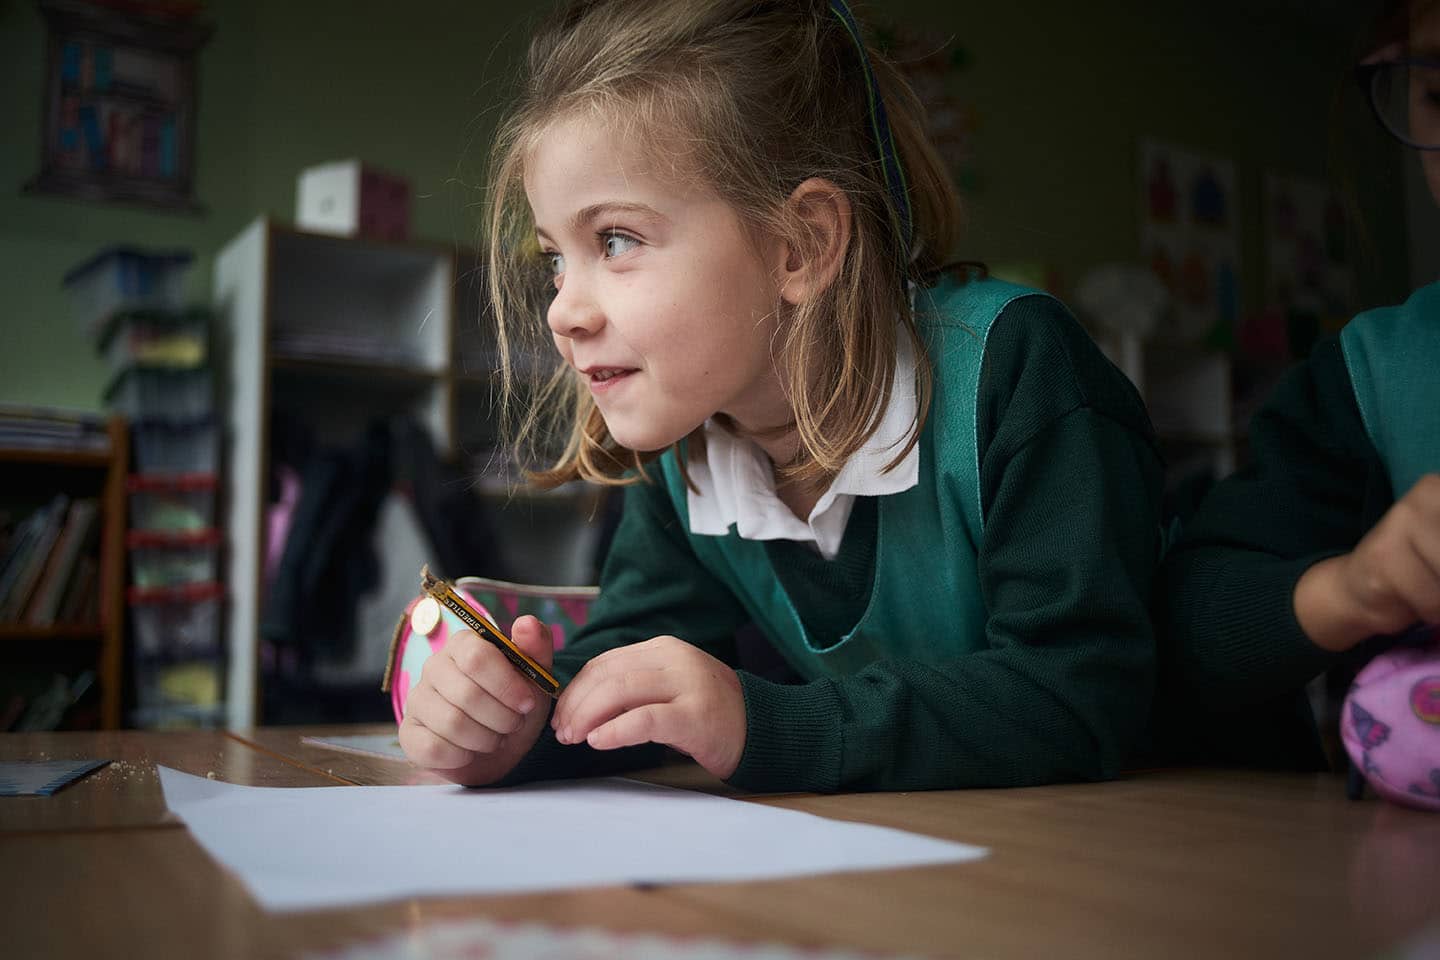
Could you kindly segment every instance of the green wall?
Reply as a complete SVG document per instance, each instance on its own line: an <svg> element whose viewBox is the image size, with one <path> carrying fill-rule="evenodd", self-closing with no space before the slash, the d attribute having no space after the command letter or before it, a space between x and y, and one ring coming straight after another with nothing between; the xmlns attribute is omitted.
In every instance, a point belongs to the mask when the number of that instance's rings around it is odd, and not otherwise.
<svg viewBox="0 0 1440 960"><path fill-rule="evenodd" d="M0 401L98 409L108 372L72 319L60 283L63 273L102 248L118 243L187 248L198 254L192 287L197 298L207 295L211 258L222 245L261 212L292 220L296 173L315 163L357 156L410 177L413 190L413 231L418 236L472 245L475 238L475 189L497 100L492 79L510 75L509 58L519 47L521 4L457 3L434 0L293 3L282 0L207 0L205 16L217 29L200 56L196 194L205 211L198 215L87 203L21 192L38 169L45 40L43 21L30 0L0 0L0 257Z"/></svg>
<svg viewBox="0 0 1440 960"><path fill-rule="evenodd" d="M1358 96L1350 96L1351 69L1361 28L1344 3L1220 0L1200 4L1175 0L1109 0L1105 3L1030 2L976 5L917 1L908 5L969 50L975 64L956 78L955 88L981 106L976 163L984 182L971 201L972 255L984 260L1043 259L1057 267L1066 286L1089 266L1112 259L1138 258L1137 138L1145 136L1235 160L1241 204L1242 284L1247 307L1259 306L1263 279L1262 191L1265 172L1325 178L1346 184L1362 205L1365 228L1374 241L1373 262L1358 280L1361 303L1388 301L1408 290L1405 260L1401 150L1378 131Z"/></svg>
<svg viewBox="0 0 1440 960"><path fill-rule="evenodd" d="M215 18L224 21L201 58L196 192L207 211L202 215L153 212L147 208L94 204L21 192L39 168L45 46L44 25L32 2L0 0L0 117L4 117L0 143L0 315L5 343L0 355L0 401L97 408L107 372L71 315L59 284L67 270L107 245L122 243L206 251L215 249L228 231L238 228L253 207L251 158L255 149L246 130L252 100L246 81L254 66L254 21L244 0L213 4Z"/></svg>
<svg viewBox="0 0 1440 960"><path fill-rule="evenodd" d="M415 234L447 242L474 243L485 142L524 36L527 4L430 0L353 2L210 0L205 11L217 31L201 55L197 187L202 215L175 214L23 194L38 165L44 41L42 21L29 0L0 0L0 315L0 401L97 408L107 373L71 319L58 282L67 269L109 243L188 247L199 255L195 294L205 296L211 255L260 212L291 218L296 172L318 162L357 155L412 179ZM975 139L981 187L971 198L967 254L991 261L1041 261L1057 267L1066 282L1094 263L1137 258L1136 138L1144 134L1236 160L1242 201L1245 303L1258 304L1261 275L1260 193L1263 171L1323 177L1332 173L1334 130L1347 147L1374 243L1373 263L1359 277L1362 302L1394 300L1407 289L1401 155L1376 134L1357 107L1332 118L1332 94L1353 52L1343 13L1314 13L1329 6L1291 2L1156 2L960 4L938 0L899 0L869 5L875 19L923 25L926 34L957 39L974 63L955 78L955 89L978 105L982 124Z"/></svg>

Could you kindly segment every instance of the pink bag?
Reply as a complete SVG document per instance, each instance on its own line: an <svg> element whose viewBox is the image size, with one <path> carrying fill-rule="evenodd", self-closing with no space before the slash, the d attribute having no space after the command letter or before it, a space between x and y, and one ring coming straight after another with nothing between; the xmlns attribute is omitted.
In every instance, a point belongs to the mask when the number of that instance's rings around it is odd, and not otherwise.
<svg viewBox="0 0 1440 960"><path fill-rule="evenodd" d="M1421 644L1397 646L1377 656L1356 677L1342 707L1341 736L1354 767L1380 796L1400 804L1440 812L1440 628L1431 628Z"/></svg>
<svg viewBox="0 0 1440 960"><path fill-rule="evenodd" d="M533 614L551 627L555 648L560 649L572 633L586 622L591 604L598 594L598 588L537 586L466 576L454 582L453 587L478 612L508 636L514 620L525 614ZM408 603L395 628L382 689L390 694L397 723L403 719L405 702L411 689L419 680L424 663L432 654L441 650L452 633L467 629L452 612L433 602L429 616L414 617L416 609L426 598L422 593ZM417 635L425 642L415 642Z"/></svg>

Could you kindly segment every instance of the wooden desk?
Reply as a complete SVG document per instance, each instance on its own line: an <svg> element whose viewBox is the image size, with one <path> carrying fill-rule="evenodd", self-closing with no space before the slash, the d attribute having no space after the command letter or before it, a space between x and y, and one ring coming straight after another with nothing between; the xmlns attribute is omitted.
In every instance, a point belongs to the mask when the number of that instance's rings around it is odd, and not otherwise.
<svg viewBox="0 0 1440 960"><path fill-rule="evenodd" d="M153 766L157 762L236 783L295 786L413 782L417 775L406 764L301 745L301 734L372 731L286 728L249 733L0 735L0 757L112 756L123 760L49 798L0 798L0 924L9 957L173 956L231 958L289 956L448 918L481 916L569 925L951 957L1366 957L1399 947L1440 918L1440 818L1375 802L1349 803L1336 778L1218 771L1156 771L1115 783L1014 790L753 798L758 802L898 827L992 847L991 857L979 863L740 884L671 886L658 889L598 888L539 895L414 900L360 909L269 916L165 814ZM645 779L722 792L727 788L686 765L648 773Z"/></svg>

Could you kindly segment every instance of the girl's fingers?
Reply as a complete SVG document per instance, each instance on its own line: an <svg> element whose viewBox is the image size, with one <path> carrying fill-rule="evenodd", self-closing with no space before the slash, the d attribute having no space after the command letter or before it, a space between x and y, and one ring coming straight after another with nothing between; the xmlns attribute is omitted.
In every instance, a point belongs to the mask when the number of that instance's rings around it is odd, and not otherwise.
<svg viewBox="0 0 1440 960"><path fill-rule="evenodd" d="M419 767L440 770L458 769L473 760L474 753L452 743L424 726L408 714L400 726L399 739L406 758Z"/></svg>
<svg viewBox="0 0 1440 960"><path fill-rule="evenodd" d="M498 732L475 722L458 707L437 693L433 696L411 699L407 704L406 720L412 720L451 744L472 753L490 753L497 749L504 737Z"/></svg>
<svg viewBox="0 0 1440 960"><path fill-rule="evenodd" d="M449 659L461 674L477 685L506 708L519 714L526 714L535 707L538 692L530 681L518 671L495 645L467 629L450 637L441 655Z"/></svg>
<svg viewBox="0 0 1440 960"><path fill-rule="evenodd" d="M512 623L510 638L528 655L544 666L549 669L553 661L554 647L552 629L538 618L532 615L522 615Z"/></svg>
<svg viewBox="0 0 1440 960"><path fill-rule="evenodd" d="M1418 527L1410 539L1413 548L1425 562L1436 581L1440 584L1440 518L1436 518L1434 522L1428 522Z"/></svg>
<svg viewBox="0 0 1440 960"><path fill-rule="evenodd" d="M686 732L676 728L680 713L672 705L651 703L627 711L594 728L586 738L590 746L599 750L610 750L652 742L673 746L684 741Z"/></svg>
<svg viewBox="0 0 1440 960"><path fill-rule="evenodd" d="M1395 571L1401 598L1414 614L1414 619L1429 624L1440 623L1440 564L1436 564L1424 551L1431 549L1413 537L1408 543L1408 551Z"/></svg>
<svg viewBox="0 0 1440 960"><path fill-rule="evenodd" d="M1417 619L1427 623L1440 622L1440 475L1433 474L1422 477L1385 517L1394 520L1392 544L1398 541L1397 556L1390 572L1400 597Z"/></svg>
<svg viewBox="0 0 1440 960"><path fill-rule="evenodd" d="M657 668L647 668L613 673L589 684L580 691L581 699L572 702L564 716L554 722L557 738L562 743L577 743L586 739L593 729L621 714L649 704L668 703L676 694L673 674Z"/></svg>
<svg viewBox="0 0 1440 960"><path fill-rule="evenodd" d="M452 670L441 673L435 677L433 684L436 693L455 707L476 724L490 729L501 734L512 733L519 729L524 719L522 714L507 707L469 677L458 671Z"/></svg>
<svg viewBox="0 0 1440 960"><path fill-rule="evenodd" d="M657 649L654 639L608 651L588 661L561 693L552 714L551 725L558 731L572 719L574 710L596 687L628 672L649 669L660 669L672 663L664 654L663 648Z"/></svg>
<svg viewBox="0 0 1440 960"><path fill-rule="evenodd" d="M1440 521L1440 472L1422 475L1402 499L1413 504L1419 512L1427 516L1431 522Z"/></svg>

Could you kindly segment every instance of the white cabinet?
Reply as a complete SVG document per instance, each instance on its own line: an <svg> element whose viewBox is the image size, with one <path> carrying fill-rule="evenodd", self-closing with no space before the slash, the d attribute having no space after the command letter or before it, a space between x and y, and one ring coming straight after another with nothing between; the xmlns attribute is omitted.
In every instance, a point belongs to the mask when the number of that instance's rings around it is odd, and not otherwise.
<svg viewBox="0 0 1440 960"><path fill-rule="evenodd" d="M301 417L328 443L357 437L373 417L408 412L428 428L442 454L455 450L456 365L454 359L456 251L437 245L369 241L302 232L260 217L221 250L215 262L213 287L217 306L216 354L221 376L221 408L226 440L224 463L226 501L220 514L228 535L227 682L227 724L231 729L250 727L256 722L259 617L262 600L270 420L274 409Z"/></svg>

